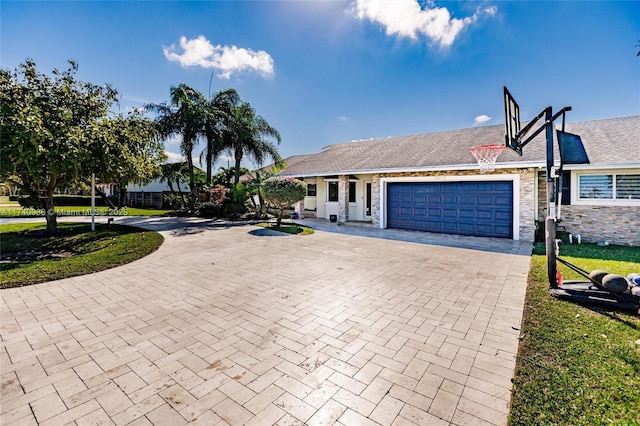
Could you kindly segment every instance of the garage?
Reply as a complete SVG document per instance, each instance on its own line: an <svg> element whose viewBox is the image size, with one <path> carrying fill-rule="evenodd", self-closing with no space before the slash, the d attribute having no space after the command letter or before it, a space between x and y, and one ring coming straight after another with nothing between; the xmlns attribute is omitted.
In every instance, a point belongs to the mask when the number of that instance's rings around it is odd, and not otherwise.
<svg viewBox="0 0 640 426"><path fill-rule="evenodd" d="M464 181L462 182L413 182L391 183L387 184L387 227L395 228L452 234L513 238L513 181Z"/></svg>

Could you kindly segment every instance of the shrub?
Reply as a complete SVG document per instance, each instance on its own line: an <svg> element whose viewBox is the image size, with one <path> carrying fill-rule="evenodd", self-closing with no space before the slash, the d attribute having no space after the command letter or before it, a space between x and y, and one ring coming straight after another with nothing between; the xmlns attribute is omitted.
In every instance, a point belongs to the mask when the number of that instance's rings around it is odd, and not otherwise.
<svg viewBox="0 0 640 426"><path fill-rule="evenodd" d="M224 202L228 199L227 196L228 189L221 185L217 185L209 189L210 196L210 200L206 202L201 204L198 209L198 215L202 217L212 218L220 216L223 211L222 207Z"/></svg>
<svg viewBox="0 0 640 426"><path fill-rule="evenodd" d="M198 208L198 215L201 217L210 218L217 217L221 216L222 209L220 204L215 203L211 202L203 202Z"/></svg>
<svg viewBox="0 0 640 426"><path fill-rule="evenodd" d="M225 197L222 202L222 212L224 216L232 218L240 216L248 211L247 205L246 205L251 195L246 186L242 183L238 183L230 192L230 197Z"/></svg>
<svg viewBox="0 0 640 426"><path fill-rule="evenodd" d="M176 194L166 194L164 197L164 202L172 209L178 211L176 210L181 210L185 208L185 204L182 199L181 197Z"/></svg>
<svg viewBox="0 0 640 426"><path fill-rule="evenodd" d="M55 206L74 206L87 207L91 206L91 196L63 195L54 195L53 200ZM32 197L26 196L20 196L17 201L22 207L39 207L39 203ZM95 200L95 205L99 207L104 207L106 205L103 199L96 195ZM117 206L118 197L117 196L111 196L109 197Z"/></svg>

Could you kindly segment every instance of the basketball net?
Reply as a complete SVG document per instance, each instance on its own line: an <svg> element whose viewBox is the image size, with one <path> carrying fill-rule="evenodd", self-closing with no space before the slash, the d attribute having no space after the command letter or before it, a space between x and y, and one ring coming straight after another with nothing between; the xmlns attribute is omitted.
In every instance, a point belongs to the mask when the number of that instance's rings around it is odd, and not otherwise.
<svg viewBox="0 0 640 426"><path fill-rule="evenodd" d="M484 173L495 170L495 166L497 158L501 152L505 149L505 145L495 144L487 144L489 145L474 146L469 149L471 153L477 160L480 168L481 173Z"/></svg>

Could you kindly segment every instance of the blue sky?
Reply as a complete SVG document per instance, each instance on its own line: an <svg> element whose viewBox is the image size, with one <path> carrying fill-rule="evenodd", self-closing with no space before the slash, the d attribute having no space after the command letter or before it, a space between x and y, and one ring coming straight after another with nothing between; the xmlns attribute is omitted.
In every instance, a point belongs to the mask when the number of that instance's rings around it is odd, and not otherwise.
<svg viewBox="0 0 640 426"><path fill-rule="evenodd" d="M65 67L68 58L79 62L79 78L96 84L111 83L121 94L120 111L168 100L170 86L186 83L205 93L232 87L282 134L280 149L282 156L318 152L326 145L352 140L431 132L504 123L502 88L505 84L520 104L522 119L530 119L549 104L556 109L571 104L570 122L640 114L640 57L636 56L640 39L640 1L494 1L453 2L402 0L299 1L205 1L191 2L151 1L29 2L1 0L0 65L12 69L28 58L35 60L41 72ZM175 141L165 143L172 158L178 157L179 146Z"/></svg>

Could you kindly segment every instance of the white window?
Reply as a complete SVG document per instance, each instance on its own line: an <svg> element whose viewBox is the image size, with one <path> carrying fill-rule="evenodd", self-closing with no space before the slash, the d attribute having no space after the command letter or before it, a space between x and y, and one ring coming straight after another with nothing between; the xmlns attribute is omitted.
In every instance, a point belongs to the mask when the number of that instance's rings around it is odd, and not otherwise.
<svg viewBox="0 0 640 426"><path fill-rule="evenodd" d="M307 186L307 196L311 197L315 197L317 193L317 186L314 182L313 184L309 183Z"/></svg>
<svg viewBox="0 0 640 426"><path fill-rule="evenodd" d="M336 181L329 181L328 184L328 188L327 193L328 195L327 200L330 202L337 202L338 200L338 182Z"/></svg>
<svg viewBox="0 0 640 426"><path fill-rule="evenodd" d="M338 202L338 181L328 181L327 196L327 201L332 202ZM356 182L350 180L349 185L349 203L356 203Z"/></svg>
<svg viewBox="0 0 640 426"><path fill-rule="evenodd" d="M615 198L618 199L640 200L640 174L636 174L634 175L616 175L615 186L616 190L615 194Z"/></svg>
<svg viewBox="0 0 640 426"><path fill-rule="evenodd" d="M582 199L613 199L613 175L581 175L579 178L579 197Z"/></svg>
<svg viewBox="0 0 640 426"><path fill-rule="evenodd" d="M577 197L578 201L587 202L590 204L626 204L635 205L640 203L640 174L624 173L597 173L593 174L578 174L578 192Z"/></svg>

